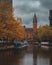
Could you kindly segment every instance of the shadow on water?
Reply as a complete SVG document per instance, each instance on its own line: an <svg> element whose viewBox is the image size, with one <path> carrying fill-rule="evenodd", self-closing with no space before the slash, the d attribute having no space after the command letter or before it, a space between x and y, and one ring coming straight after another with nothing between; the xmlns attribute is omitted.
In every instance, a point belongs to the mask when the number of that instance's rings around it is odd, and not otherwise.
<svg viewBox="0 0 52 65"><path fill-rule="evenodd" d="M50 53L49 51L50 55L50 65L52 65L52 48L50 48Z"/></svg>
<svg viewBox="0 0 52 65"><path fill-rule="evenodd" d="M32 51L26 50L22 49L24 50L21 50L17 51L19 50L9 51L10 50L6 51L0 51L0 65L33 65L32 61L34 60L32 60L33 56L31 55L34 55L30 52Z"/></svg>
<svg viewBox="0 0 52 65"><path fill-rule="evenodd" d="M33 59L34 65L52 65L52 49L51 48L47 49L43 49L38 47L39 46L34 46L33 55Z"/></svg>
<svg viewBox="0 0 52 65"><path fill-rule="evenodd" d="M0 51L0 65L20 65L20 60L23 58L24 54L25 51L21 52L23 51Z"/></svg>
<svg viewBox="0 0 52 65"><path fill-rule="evenodd" d="M33 49L33 63L34 61L33 65L37 65L37 56L38 48L35 46Z"/></svg>
<svg viewBox="0 0 52 65"><path fill-rule="evenodd" d="M52 49L50 47L48 50L40 48L41 47L35 46L33 48L33 52L31 48L33 47L30 47L26 50L22 49L24 50L18 50L20 51L14 50L8 51L10 50L6 51L0 51L0 65L52 65Z"/></svg>

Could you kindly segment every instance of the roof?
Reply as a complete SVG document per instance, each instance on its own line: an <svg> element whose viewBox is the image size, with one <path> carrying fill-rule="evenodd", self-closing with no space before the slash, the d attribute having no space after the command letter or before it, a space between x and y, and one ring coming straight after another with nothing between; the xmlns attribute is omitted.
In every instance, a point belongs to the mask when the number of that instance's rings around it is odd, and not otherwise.
<svg viewBox="0 0 52 65"><path fill-rule="evenodd" d="M32 32L33 30L33 28L26 28L24 29L28 32Z"/></svg>

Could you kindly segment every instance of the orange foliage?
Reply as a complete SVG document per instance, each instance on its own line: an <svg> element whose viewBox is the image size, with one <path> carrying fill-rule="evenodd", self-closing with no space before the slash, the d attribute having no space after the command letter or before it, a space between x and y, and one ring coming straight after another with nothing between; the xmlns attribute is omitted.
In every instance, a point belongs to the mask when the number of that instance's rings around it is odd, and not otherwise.
<svg viewBox="0 0 52 65"><path fill-rule="evenodd" d="M24 27L20 25L20 23L16 21L12 14L12 12L13 8L8 4L8 0L3 1L5 2L0 3L0 38L4 38L3 37L8 40L15 39L24 39L24 36L25 32Z"/></svg>

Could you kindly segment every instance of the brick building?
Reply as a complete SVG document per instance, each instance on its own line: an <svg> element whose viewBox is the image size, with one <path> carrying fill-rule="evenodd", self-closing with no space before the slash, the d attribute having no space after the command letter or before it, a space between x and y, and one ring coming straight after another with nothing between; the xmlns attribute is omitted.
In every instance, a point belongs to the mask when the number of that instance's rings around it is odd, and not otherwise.
<svg viewBox="0 0 52 65"><path fill-rule="evenodd" d="M25 28L26 33L25 34L25 38L28 40L33 40L33 32L36 31L37 27L37 19L36 15L34 15L33 20L33 27L31 28Z"/></svg>
<svg viewBox="0 0 52 65"><path fill-rule="evenodd" d="M25 34L25 38L28 39L32 39L33 37L33 29L31 28L25 28L25 32L26 30Z"/></svg>

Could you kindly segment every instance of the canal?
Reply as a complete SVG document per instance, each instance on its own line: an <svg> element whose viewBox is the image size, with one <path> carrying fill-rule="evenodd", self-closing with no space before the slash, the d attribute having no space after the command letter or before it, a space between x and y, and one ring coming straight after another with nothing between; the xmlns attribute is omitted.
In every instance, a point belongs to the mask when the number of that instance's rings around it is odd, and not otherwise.
<svg viewBox="0 0 52 65"><path fill-rule="evenodd" d="M18 50L14 51L10 50L11 51L7 50L9 51L0 51L0 65L52 65L52 52L51 48L49 49L43 49L36 46L34 46L33 50L32 47L30 47L27 49L25 49L17 51Z"/></svg>

